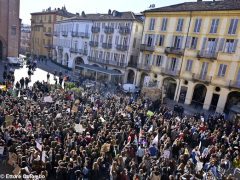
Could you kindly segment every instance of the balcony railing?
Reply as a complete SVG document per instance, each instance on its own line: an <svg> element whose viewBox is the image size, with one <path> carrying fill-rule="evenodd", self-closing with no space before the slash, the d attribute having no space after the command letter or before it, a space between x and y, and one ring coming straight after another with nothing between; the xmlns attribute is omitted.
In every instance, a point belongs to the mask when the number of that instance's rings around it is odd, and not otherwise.
<svg viewBox="0 0 240 180"><path fill-rule="evenodd" d="M72 31L74 32L71 33L72 37L80 37L79 32Z"/></svg>
<svg viewBox="0 0 240 180"><path fill-rule="evenodd" d="M121 26L119 30L119 33L124 35L125 34L129 34L130 32L130 28L127 26Z"/></svg>
<svg viewBox="0 0 240 180"><path fill-rule="evenodd" d="M137 66L137 68L141 70L150 71L152 67L153 66L148 64L142 63L138 63Z"/></svg>
<svg viewBox="0 0 240 180"><path fill-rule="evenodd" d="M55 31L54 31L53 35L57 37L58 35L59 37L59 32Z"/></svg>
<svg viewBox="0 0 240 180"><path fill-rule="evenodd" d="M193 73L192 75L192 79L198 81L205 82L206 83L210 83L212 79L212 76L205 75L199 74L197 74Z"/></svg>
<svg viewBox="0 0 240 180"><path fill-rule="evenodd" d="M63 47L62 46L58 46L58 50L63 50Z"/></svg>
<svg viewBox="0 0 240 180"><path fill-rule="evenodd" d="M98 58L90 56L88 56L88 61L94 62L98 62Z"/></svg>
<svg viewBox="0 0 240 180"><path fill-rule="evenodd" d="M230 80L229 87L232 88L236 88L240 89L240 81L238 81Z"/></svg>
<svg viewBox="0 0 240 180"><path fill-rule="evenodd" d="M76 48L70 48L70 52L73 53L77 54L78 53L78 49Z"/></svg>
<svg viewBox="0 0 240 180"><path fill-rule="evenodd" d="M153 52L155 49L155 47L150 45L145 44L141 44L140 47L140 51L149 51Z"/></svg>
<svg viewBox="0 0 240 180"><path fill-rule="evenodd" d="M128 47L129 46L123 45L118 44L116 47L117 50L122 51L127 51Z"/></svg>
<svg viewBox="0 0 240 180"><path fill-rule="evenodd" d="M79 32L79 36L83 38L89 38L89 33L83 32Z"/></svg>
<svg viewBox="0 0 240 180"><path fill-rule="evenodd" d="M88 50L86 49L79 49L79 51L78 52L83 55L88 55Z"/></svg>
<svg viewBox="0 0 240 180"><path fill-rule="evenodd" d="M116 61L103 59L95 58L97 57L88 56L88 60L92 62L98 63L106 65L111 65L119 67L126 67L127 65L127 63L124 63Z"/></svg>
<svg viewBox="0 0 240 180"><path fill-rule="evenodd" d="M50 32L45 32L45 35L48 36L52 36L52 33Z"/></svg>
<svg viewBox="0 0 240 180"><path fill-rule="evenodd" d="M51 44L46 44L44 47L48 49L52 49L54 46Z"/></svg>
<svg viewBox="0 0 240 180"><path fill-rule="evenodd" d="M109 34L114 33L114 28L112 27L106 26L104 30L105 33Z"/></svg>
<svg viewBox="0 0 240 180"><path fill-rule="evenodd" d="M106 43L102 43L102 48L107 49L111 49L112 48L112 44Z"/></svg>
<svg viewBox="0 0 240 180"><path fill-rule="evenodd" d="M98 42L96 41L90 41L89 44L91 47L98 47Z"/></svg>
<svg viewBox="0 0 240 180"><path fill-rule="evenodd" d="M217 52L205 51L199 51L197 55L197 58L204 58L209 59L216 60L217 58L218 53Z"/></svg>
<svg viewBox="0 0 240 180"><path fill-rule="evenodd" d="M129 62L128 65L128 67L131 67L136 68L137 67L137 63L131 62Z"/></svg>
<svg viewBox="0 0 240 180"><path fill-rule="evenodd" d="M94 26L91 28L92 33L99 33L100 31L100 27Z"/></svg>
<svg viewBox="0 0 240 180"><path fill-rule="evenodd" d="M165 53L168 54L173 54L182 56L184 51L182 50L184 49L180 49L175 47L166 47L165 49Z"/></svg>
<svg viewBox="0 0 240 180"><path fill-rule="evenodd" d="M166 75L175 76L179 76L180 71L175 69L174 70L167 68L161 68L161 73Z"/></svg>
<svg viewBox="0 0 240 180"><path fill-rule="evenodd" d="M66 31L62 31L62 36L66 36L64 37L68 36L68 32Z"/></svg>

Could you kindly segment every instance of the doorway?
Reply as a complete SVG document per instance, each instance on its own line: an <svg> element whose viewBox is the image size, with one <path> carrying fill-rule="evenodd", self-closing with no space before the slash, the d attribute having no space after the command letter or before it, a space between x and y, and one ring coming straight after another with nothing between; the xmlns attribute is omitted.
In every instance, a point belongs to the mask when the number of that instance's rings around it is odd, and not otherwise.
<svg viewBox="0 0 240 180"><path fill-rule="evenodd" d="M199 107L202 108L205 100L205 95L206 97L207 90L206 86L205 86L202 84L197 84L194 89L194 91L192 99L192 103L195 107Z"/></svg>
<svg viewBox="0 0 240 180"><path fill-rule="evenodd" d="M216 110L219 98L219 94L213 94L213 96L211 102L210 109L208 110L215 111Z"/></svg>

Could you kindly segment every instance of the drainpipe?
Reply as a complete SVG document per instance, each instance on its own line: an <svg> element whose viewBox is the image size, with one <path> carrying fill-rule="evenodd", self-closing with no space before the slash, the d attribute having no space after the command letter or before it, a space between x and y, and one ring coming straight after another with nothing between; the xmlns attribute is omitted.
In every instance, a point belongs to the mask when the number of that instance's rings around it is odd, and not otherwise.
<svg viewBox="0 0 240 180"><path fill-rule="evenodd" d="M178 80L179 78L179 82L177 86L177 92L175 97L175 101L179 101L178 100L177 96L178 98L180 93L181 87L181 77L180 77L183 67L183 61L185 54L186 47L187 41L187 40L189 36L190 27L192 19L192 11L190 11L190 18L188 26L187 34L186 39L184 46L183 53L181 60L179 75Z"/></svg>

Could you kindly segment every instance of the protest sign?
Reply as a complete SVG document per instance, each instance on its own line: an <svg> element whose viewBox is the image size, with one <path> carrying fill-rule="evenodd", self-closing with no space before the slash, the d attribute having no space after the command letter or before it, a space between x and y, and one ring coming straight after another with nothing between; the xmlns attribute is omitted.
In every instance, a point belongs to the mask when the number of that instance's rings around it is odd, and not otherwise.
<svg viewBox="0 0 240 180"><path fill-rule="evenodd" d="M168 150L164 150L163 157L167 159L171 158L170 157L170 151Z"/></svg>
<svg viewBox="0 0 240 180"><path fill-rule="evenodd" d="M14 118L13 116L7 115L5 118L6 127L11 126L13 122Z"/></svg>
<svg viewBox="0 0 240 180"><path fill-rule="evenodd" d="M41 152L42 150L42 145L38 142L36 140L36 144L37 150L38 148Z"/></svg>
<svg viewBox="0 0 240 180"><path fill-rule="evenodd" d="M0 155L3 155L4 150L4 146L0 146Z"/></svg>

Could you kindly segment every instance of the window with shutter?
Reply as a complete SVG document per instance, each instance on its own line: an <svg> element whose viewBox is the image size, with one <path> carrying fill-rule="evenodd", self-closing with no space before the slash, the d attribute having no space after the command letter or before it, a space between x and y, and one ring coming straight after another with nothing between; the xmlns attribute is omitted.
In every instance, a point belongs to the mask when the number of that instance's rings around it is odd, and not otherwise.
<svg viewBox="0 0 240 180"><path fill-rule="evenodd" d="M220 64L218 73L218 77L224 77L226 73L227 65L225 64Z"/></svg>

